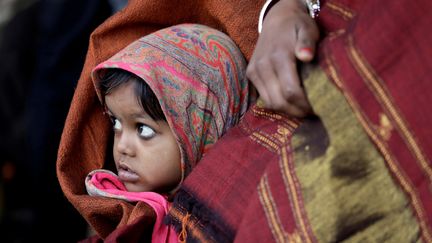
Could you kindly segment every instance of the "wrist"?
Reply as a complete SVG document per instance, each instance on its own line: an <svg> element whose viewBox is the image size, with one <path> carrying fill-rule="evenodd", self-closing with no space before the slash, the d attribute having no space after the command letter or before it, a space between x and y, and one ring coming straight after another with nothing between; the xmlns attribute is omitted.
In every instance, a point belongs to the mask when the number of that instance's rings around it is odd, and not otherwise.
<svg viewBox="0 0 432 243"><path fill-rule="evenodd" d="M261 33L262 29L262 25L263 25L264 18L268 12L279 0L267 0L264 4L261 10L259 15L258 26L258 33Z"/></svg>
<svg viewBox="0 0 432 243"><path fill-rule="evenodd" d="M309 13L309 14L312 18L316 18L317 17L320 10L320 0L267 0L263 6L260 12L258 24L258 33L261 33L264 19L267 14L271 8L275 5L280 2L282 3L282 2L286 3L287 7L294 9L299 9L299 8Z"/></svg>

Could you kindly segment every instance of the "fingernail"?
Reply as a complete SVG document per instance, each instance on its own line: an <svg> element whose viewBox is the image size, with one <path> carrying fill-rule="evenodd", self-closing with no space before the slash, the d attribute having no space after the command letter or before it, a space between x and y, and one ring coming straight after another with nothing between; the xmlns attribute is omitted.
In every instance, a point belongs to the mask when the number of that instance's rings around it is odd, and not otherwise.
<svg viewBox="0 0 432 243"><path fill-rule="evenodd" d="M304 47L300 49L300 53L303 54L308 55L312 55L312 48L308 47Z"/></svg>
<svg viewBox="0 0 432 243"><path fill-rule="evenodd" d="M297 55L298 58L303 61L309 61L312 57L313 59L313 55L312 48L308 47L304 47L300 49Z"/></svg>

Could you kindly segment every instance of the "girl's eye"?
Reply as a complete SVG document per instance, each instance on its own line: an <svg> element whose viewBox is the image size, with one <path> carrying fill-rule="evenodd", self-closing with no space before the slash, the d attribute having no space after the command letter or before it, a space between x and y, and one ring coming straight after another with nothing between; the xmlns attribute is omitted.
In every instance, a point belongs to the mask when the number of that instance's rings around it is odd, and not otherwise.
<svg viewBox="0 0 432 243"><path fill-rule="evenodd" d="M116 132L117 131L121 130L122 126L119 120L115 118L112 119L113 123L113 128Z"/></svg>
<svg viewBox="0 0 432 243"><path fill-rule="evenodd" d="M156 132L150 127L144 124L139 124L138 129L139 136L145 139L149 139L155 136L156 134Z"/></svg>

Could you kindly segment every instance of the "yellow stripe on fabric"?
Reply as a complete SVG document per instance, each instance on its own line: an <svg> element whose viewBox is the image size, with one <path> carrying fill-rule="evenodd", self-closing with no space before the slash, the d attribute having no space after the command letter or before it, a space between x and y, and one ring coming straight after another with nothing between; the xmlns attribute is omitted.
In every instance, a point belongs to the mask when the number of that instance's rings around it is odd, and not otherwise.
<svg viewBox="0 0 432 243"><path fill-rule="evenodd" d="M281 115L276 113L268 112L261 110L256 109L255 111L254 109L254 113L258 115L263 116L277 120L281 120L282 118L282 116Z"/></svg>
<svg viewBox="0 0 432 243"><path fill-rule="evenodd" d="M295 214L300 227L301 233L302 231L305 238L305 242L312 242L310 236L306 227L303 216L304 214L301 206L302 200L298 198L297 191L297 187L299 187L299 184L295 182L294 175L291 175L289 165L289 161L287 152L285 148L282 148L280 151L281 160L280 161L280 165L286 190L287 192L293 198L290 198L294 207L293 210L294 214Z"/></svg>
<svg viewBox="0 0 432 243"><path fill-rule="evenodd" d="M263 110L259 109L256 107L255 106L253 111L256 116L261 116L270 119L281 121L291 128L290 130L295 129L298 125L294 120L288 119L279 114L275 112L272 112L268 110Z"/></svg>
<svg viewBox="0 0 432 243"><path fill-rule="evenodd" d="M386 109L391 118L396 122L396 127L401 133L407 146L417 159L419 163L429 178L430 184L432 179L432 170L427 159L416 141L413 134L410 132L407 124L404 120L403 115L399 112L397 108L393 103L391 96L387 90L383 87L384 83L378 76L370 66L359 50L356 47L352 36L349 36L348 41L348 45L349 55L354 65L365 81L372 85L373 91L379 101L384 105L383 109Z"/></svg>
<svg viewBox="0 0 432 243"><path fill-rule="evenodd" d="M367 119L366 115L362 113L360 108L350 92L344 92L345 98L350 105L355 116L379 150L384 158L393 175L395 176L405 192L407 193L412 202L412 206L416 213L420 227L422 230L424 237L428 242L432 242L432 238L427 225L427 217L421 201L417 195L416 191L405 173L398 167L396 158L393 157L385 143L377 135ZM347 91L339 74L332 56L329 51L325 51L327 57L326 62L329 75L338 87L342 90Z"/></svg>
<svg viewBox="0 0 432 243"><path fill-rule="evenodd" d="M293 195L288 200L292 202L293 208L293 212L295 216L297 223L307 242L312 242L307 229L305 219L304 221L302 210L300 199L297 194L296 184L298 187L298 183L295 183L293 177L289 171L289 162L288 155L286 147L289 143L288 142L288 138L292 132L292 128L289 127L279 126L277 133L269 137L275 138L280 141L281 145L273 141L260 132L254 132L251 137L256 139L253 140L258 140L262 142L263 146L270 148L276 153L280 156L280 166L282 175L284 182L288 195Z"/></svg>
<svg viewBox="0 0 432 243"><path fill-rule="evenodd" d="M346 20L349 20L353 18L354 17L354 13L353 12L349 10L344 7L336 5L336 4L331 2L327 2L325 6L329 7L332 10Z"/></svg>
<svg viewBox="0 0 432 243"><path fill-rule="evenodd" d="M262 205L267 218L268 224L270 228L276 242L285 242L288 237L287 233L284 230L280 218L277 212L277 208L276 206L268 184L268 179L267 174L264 174L260 181L258 188L258 192L260 201Z"/></svg>
<svg viewBox="0 0 432 243"><path fill-rule="evenodd" d="M272 152L275 153L279 150L280 146L276 144L276 143L272 141L268 138L264 136L261 132L255 132L251 134L251 138L256 141L259 142L268 149Z"/></svg>

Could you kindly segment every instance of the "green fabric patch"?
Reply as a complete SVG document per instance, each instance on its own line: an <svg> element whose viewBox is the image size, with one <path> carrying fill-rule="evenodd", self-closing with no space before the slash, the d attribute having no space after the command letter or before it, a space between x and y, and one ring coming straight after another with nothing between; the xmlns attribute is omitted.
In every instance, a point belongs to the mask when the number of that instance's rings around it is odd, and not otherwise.
<svg viewBox="0 0 432 243"><path fill-rule="evenodd" d="M302 188L306 210L314 233L319 242L415 242L420 241L419 226L414 216L407 197L391 177L383 158L365 132L343 95L320 68L313 68L304 82L308 98L315 112L319 118L306 119L294 134L292 141L296 171Z"/></svg>

